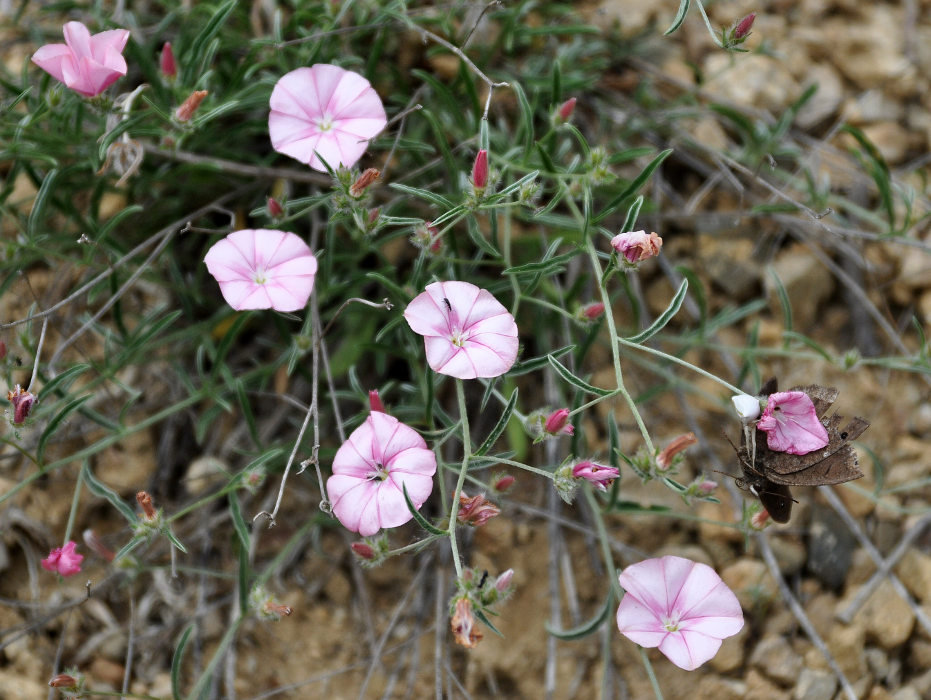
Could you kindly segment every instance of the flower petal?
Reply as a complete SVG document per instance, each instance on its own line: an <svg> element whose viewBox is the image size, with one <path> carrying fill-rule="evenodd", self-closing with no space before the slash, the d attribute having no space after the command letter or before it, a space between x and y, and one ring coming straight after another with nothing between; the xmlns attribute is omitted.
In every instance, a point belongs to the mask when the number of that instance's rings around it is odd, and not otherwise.
<svg viewBox="0 0 931 700"><path fill-rule="evenodd" d="M690 671L695 669L715 656L722 643L720 639L708 637L696 632L681 632L668 634L659 646L659 650L671 661L680 668Z"/></svg>
<svg viewBox="0 0 931 700"><path fill-rule="evenodd" d="M769 395L766 408L758 422L757 428L767 433L767 444L770 450L799 455L804 455L827 446L829 442L828 434L818 417L813 403L810 397L802 391L791 391L787 392L777 392Z"/></svg>

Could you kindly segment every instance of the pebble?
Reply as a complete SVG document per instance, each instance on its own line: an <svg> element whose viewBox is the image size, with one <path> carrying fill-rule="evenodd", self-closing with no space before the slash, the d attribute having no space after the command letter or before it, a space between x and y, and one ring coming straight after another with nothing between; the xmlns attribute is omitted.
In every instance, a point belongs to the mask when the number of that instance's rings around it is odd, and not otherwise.
<svg viewBox="0 0 931 700"><path fill-rule="evenodd" d="M829 589L838 590L844 583L851 565L853 553L856 543L845 524L833 512L820 508L814 508L810 528L810 537L808 555L808 570Z"/></svg>
<svg viewBox="0 0 931 700"><path fill-rule="evenodd" d="M826 641L828 648L841 670L852 683L867 675L868 669L865 651L866 631L862 625L858 624L845 625L836 622L827 637Z"/></svg>
<svg viewBox="0 0 931 700"><path fill-rule="evenodd" d="M884 581L876 589L853 619L864 626L868 637L874 640L883 648L888 650L893 649L904 643L910 636L915 624L915 615L911 608L897 593L889 581ZM839 610L844 607L842 602Z"/></svg>
<svg viewBox="0 0 931 700"><path fill-rule="evenodd" d="M895 572L906 588L919 603L926 603L931 602L931 556L919 551L914 548L909 548L895 567Z"/></svg>
<svg viewBox="0 0 931 700"><path fill-rule="evenodd" d="M804 544L795 538L781 537L771 537L769 542L781 573L786 577L792 576L800 571L804 565L806 560L806 550Z"/></svg>
<svg viewBox="0 0 931 700"><path fill-rule="evenodd" d="M757 670L752 669L747 673L746 680L746 693L743 700L789 700L791 696L788 691L783 690L773 683Z"/></svg>
<svg viewBox="0 0 931 700"><path fill-rule="evenodd" d="M803 665L803 660L793 649L785 637L779 636L769 636L759 642L750 657L750 663L764 673L767 677L784 685L792 686L798 678Z"/></svg>
<svg viewBox="0 0 931 700"><path fill-rule="evenodd" d="M833 673L813 669L805 668L798 677L793 696L794 700L832 700L837 686L837 680Z"/></svg>
<svg viewBox="0 0 931 700"><path fill-rule="evenodd" d="M785 290L792 305L793 321L794 326L805 328L812 326L819 312L819 307L833 292L835 284L832 276L825 273L823 266L807 247L800 244L794 244L782 251L773 264L774 269ZM775 312L781 316L782 311L772 278L768 274L764 279L768 297Z"/></svg>
<svg viewBox="0 0 931 700"><path fill-rule="evenodd" d="M771 601L779 597L777 585L772 579L765 564L758 560L747 558L741 558L721 571L721 578L736 595L744 610L753 610L763 601Z"/></svg>
<svg viewBox="0 0 931 700"><path fill-rule="evenodd" d="M735 671L743 666L745 658L745 650L747 646L747 639L750 634L750 625L744 624L741 630L735 635L724 640L717 654L709 661L709 666L718 673L729 673Z"/></svg>
<svg viewBox="0 0 931 700"><path fill-rule="evenodd" d="M743 700L747 692L747 687L745 682L725 678L715 675L704 675L699 681L695 697L702 698L713 698L716 700Z"/></svg>

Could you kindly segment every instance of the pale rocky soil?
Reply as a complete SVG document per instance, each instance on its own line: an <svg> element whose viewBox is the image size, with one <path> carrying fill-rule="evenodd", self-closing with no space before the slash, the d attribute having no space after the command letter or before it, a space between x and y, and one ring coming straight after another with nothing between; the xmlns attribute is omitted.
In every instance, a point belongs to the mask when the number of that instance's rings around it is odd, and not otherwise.
<svg viewBox="0 0 931 700"><path fill-rule="evenodd" d="M292 554L268 586L295 612L279 623L249 622L240 633L233 674L240 699L315 678L274 698L433 697L435 643L442 661L473 697L543 698L549 647L543 624L551 615L551 568L572 560L577 577L556 590L564 628L591 617L603 599L603 575L593 539L569 526L555 532L540 515L551 501L545 486L520 476L521 495L473 538L469 550L474 567L495 572L514 567L517 592L495 621L504 638L489 633L474 651L452 648L448 638L435 642L436 624L444 625L451 566L444 560L403 559L371 571L360 571L348 555L348 538L333 528ZM713 48L694 8L681 32L661 39L677 6L676 1L580 3L590 20L629 35L653 28L657 50L640 64L625 64L605 89L649 77L673 100L695 85L696 66L703 76L702 99L730 101L753 115L779 114L813 80L822 88L796 121L799 142L807 145L834 190L868 204L871 186L845 154L851 140L831 129L841 118L862 128L903 181L919 190L916 206L926 207L924 184L914 173L931 146L931 2L718 2L708 9L715 25L729 24L752 10L759 13L748 47L770 46L770 55L727 56ZM824 362L772 357L763 363L785 386L813 381L840 387L839 412L867 416L873 424L860 441L885 465L881 473L865 449L859 453L867 478L831 491L881 557L901 549L894 572L904 591L886 577L858 607L852 607L878 567L825 497L814 489L794 489L799 502L790 524L769 529L765 535L785 582L859 698L907 700L931 697L931 532L925 531L931 500L931 414L928 385L920 375L861 366L848 373L828 369ZM66 663L79 665L99 690L117 690L122 683L131 595L136 599L134 692L169 698L168 665L177 635L205 599L223 601L204 616L198 658L204 664L229 624L228 588L187 571L175 582L162 570L132 583L90 557L85 574L55 586L37 566L62 528L71 504L56 491L62 483L70 494L77 471L66 469L26 490L5 517L0 555L0 601L39 601L43 612L83 596L85 580L94 581L92 600L46 622L31 605L0 605L0 699L42 698L62 635ZM746 544L736 529L634 514L612 520L619 564L650 554L677 553L714 565L743 601L748 623L705 668L684 673L655 653L649 654L666 698L830 700L842 693L823 653L801 627L780 591L756 541ZM747 301L767 289L772 307L717 335L717 343L739 347L760 318L760 346L780 347L781 315L758 255L760 237L779 234L786 221L698 216L741 212L764 197L758 190L739 197L727 182L691 200L705 180L683 160L664 168L685 170L676 186L691 211L669 211L652 226L667 240L664 253L672 264L691 265L713 292L710 309ZM836 352L855 346L894 352L880 331L855 332L862 319L845 287L813 256L810 237L781 246L772 260L792 301L796 328ZM860 278L869 299L904 333L911 308L927 326L931 313L931 254L919 248L852 240L852 249L867 265ZM614 666L613 696L652 697L637 651L608 625L603 635L555 645L555 698L596 697L603 668L601 645L605 643ZM660 438L699 427L709 449L692 453L684 474L736 468L720 431L737 432L717 403L689 393L686 408L671 397L648 406L646 418ZM156 473L159 435L141 432L98 458L96 475L128 499ZM294 480L278 528L261 532L260 558L269 561L317 506L313 481ZM705 159L692 140L722 151L733 137L708 110L699 110L693 122L669 137L675 146ZM236 570L225 543L212 555L207 537L214 517L208 512L178 536L204 544L185 565ZM93 525L117 547L128 535L106 506L81 508L76 530ZM633 476L624 479L625 499L682 509L681 501L653 483L642 487ZM643 270L643 293L655 314L665 306L671 285L657 264ZM710 521L734 522L735 490L694 511ZM209 470L200 462L188 473L209 478L186 482L185 503L210 488ZM687 358L727 377L728 368L711 351L693 351ZM0 491L13 487L19 472L0 464ZM579 508L562 508L561 518L588 527ZM618 411L626 444L634 444L628 416ZM6 294L0 319L21 314ZM258 497L242 505L247 516L268 504ZM908 234L931 243L925 225ZM393 542L401 545L416 532L402 529ZM41 294L55 280L33 279ZM14 640L10 629L31 630ZM152 561L168 561L163 550Z"/></svg>

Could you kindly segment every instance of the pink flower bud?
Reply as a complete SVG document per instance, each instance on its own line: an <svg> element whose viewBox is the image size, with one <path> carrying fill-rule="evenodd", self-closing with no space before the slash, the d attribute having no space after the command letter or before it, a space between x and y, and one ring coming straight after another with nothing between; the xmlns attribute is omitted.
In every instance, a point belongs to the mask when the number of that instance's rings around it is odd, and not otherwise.
<svg viewBox="0 0 931 700"><path fill-rule="evenodd" d="M40 562L43 568L51 572L56 572L65 577L79 573L84 556L75 552L76 544L74 541L70 541L60 548L55 548L50 551L49 556Z"/></svg>
<svg viewBox="0 0 931 700"><path fill-rule="evenodd" d="M368 223L371 227L376 223L380 215L380 208L376 207L368 211Z"/></svg>
<svg viewBox="0 0 931 700"><path fill-rule="evenodd" d="M198 109L201 103L209 93L204 89L199 91L194 91L182 104L175 112L176 119L180 122L186 122L191 119Z"/></svg>
<svg viewBox="0 0 931 700"><path fill-rule="evenodd" d="M589 320L594 320L601 316L604 312L605 306L602 302L593 302L583 307L581 311L583 317Z"/></svg>
<svg viewBox="0 0 931 700"><path fill-rule="evenodd" d="M268 600L265 604L263 610L264 615L268 618L279 619L284 616L290 616L292 613L292 607L280 604L273 600Z"/></svg>
<svg viewBox="0 0 931 700"><path fill-rule="evenodd" d="M13 404L14 412L13 423L19 425L23 423L28 416L34 403L36 398L31 392L24 390L17 384L14 390L8 392L8 400Z"/></svg>
<svg viewBox="0 0 931 700"><path fill-rule="evenodd" d="M513 569L509 569L499 575L495 582L495 587L501 594L507 591L511 583L514 573Z"/></svg>
<svg viewBox="0 0 931 700"><path fill-rule="evenodd" d="M765 508L756 513L751 517L750 524L755 530L762 530L769 524L770 514Z"/></svg>
<svg viewBox="0 0 931 700"><path fill-rule="evenodd" d="M662 238L652 231L649 235L642 231L620 233L612 238L611 245L628 263L632 265L659 254L662 246Z"/></svg>
<svg viewBox="0 0 931 700"><path fill-rule="evenodd" d="M362 196L370 185L378 179L380 175L380 171L375 168L368 168L362 173L350 187L349 194L353 197L358 198Z"/></svg>
<svg viewBox="0 0 931 700"><path fill-rule="evenodd" d="M273 197L267 197L267 208L269 213L272 217L277 218L282 216L284 212L283 208L279 202Z"/></svg>
<svg viewBox="0 0 931 700"><path fill-rule="evenodd" d="M688 447L699 442L693 433L690 432L683 435L678 436L669 443L657 457L656 462L660 469L667 469L672 465L672 461L674 457Z"/></svg>
<svg viewBox="0 0 931 700"><path fill-rule="evenodd" d="M559 108L558 111L559 118L564 122L568 121L571 117L573 113L577 100L574 96L564 102Z"/></svg>
<svg viewBox="0 0 931 700"><path fill-rule="evenodd" d="M709 480L702 480L697 486L697 491L699 495L703 496L707 496L711 494L718 486L717 482Z"/></svg>
<svg viewBox="0 0 931 700"><path fill-rule="evenodd" d="M496 493L505 493L512 487L516 480L512 475L500 475L494 482L493 489Z"/></svg>
<svg viewBox="0 0 931 700"><path fill-rule="evenodd" d="M170 42L165 42L160 55L160 69L163 75L170 79L174 79L177 75L177 66L173 52L172 47Z"/></svg>
<svg viewBox="0 0 931 700"><path fill-rule="evenodd" d="M0 340L0 360L6 359L5 358L7 354L7 347L4 341Z"/></svg>
<svg viewBox="0 0 931 700"><path fill-rule="evenodd" d="M555 435L562 433L569 435L573 435L574 431L574 427L568 422L569 412L569 408L561 408L551 413L546 419L544 425L545 431L551 435Z"/></svg>
<svg viewBox="0 0 931 700"><path fill-rule="evenodd" d="M387 412L380 398L378 390L371 390L369 394L370 411L374 412L387 413Z"/></svg>
<svg viewBox="0 0 931 700"><path fill-rule="evenodd" d="M605 491L619 475L619 469L615 467L601 465L588 461L584 461L575 465L572 470L573 477L589 481L598 490Z"/></svg>
<svg viewBox="0 0 931 700"><path fill-rule="evenodd" d="M375 559L375 551L372 546L365 542L353 542L350 546L353 553L361 559L368 561L371 561Z"/></svg>
<svg viewBox="0 0 931 700"><path fill-rule="evenodd" d="M469 497L464 493L460 493L460 506L457 517L459 522L470 525L474 527L479 527L483 525L492 518L500 514L500 508L493 503L487 500L483 493L473 497Z"/></svg>
<svg viewBox="0 0 931 700"><path fill-rule="evenodd" d="M736 39L743 39L748 36L755 19L756 13L751 13L738 22L734 30L733 37Z"/></svg>
<svg viewBox="0 0 931 700"><path fill-rule="evenodd" d="M486 187L488 179L488 155L486 149L480 149L477 154L473 165L472 176L473 186L478 190L482 190Z"/></svg>

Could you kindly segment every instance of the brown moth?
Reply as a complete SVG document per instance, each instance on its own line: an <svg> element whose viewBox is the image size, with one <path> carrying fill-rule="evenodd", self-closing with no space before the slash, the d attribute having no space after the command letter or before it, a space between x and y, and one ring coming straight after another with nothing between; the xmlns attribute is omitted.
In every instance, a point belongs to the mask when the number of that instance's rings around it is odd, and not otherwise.
<svg viewBox="0 0 931 700"><path fill-rule="evenodd" d="M769 450L766 437L752 426L742 434L738 456L743 475L742 482L759 499L775 522L784 523L789 520L793 501L789 486L808 486L838 484L862 477L863 473L859 468L857 454L849 442L859 437L871 424L863 418L854 417L841 428L842 417L837 414L825 415L839 395L836 389L814 384L790 389L804 392L811 398L817 415L828 434L829 443L823 448L804 455L797 455ZM761 395L766 396L777 391L777 379L771 378L762 386ZM753 455L746 436L752 430L755 434Z"/></svg>

